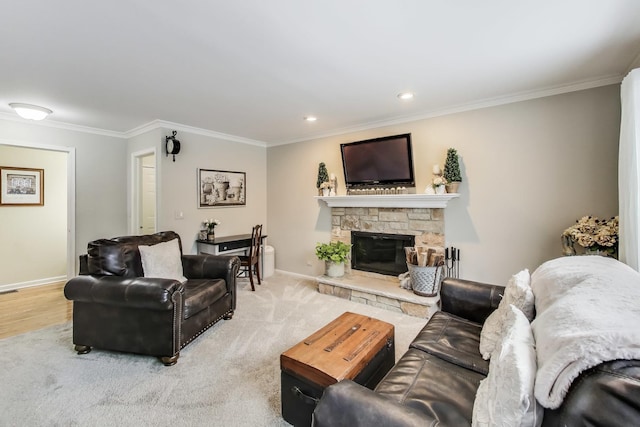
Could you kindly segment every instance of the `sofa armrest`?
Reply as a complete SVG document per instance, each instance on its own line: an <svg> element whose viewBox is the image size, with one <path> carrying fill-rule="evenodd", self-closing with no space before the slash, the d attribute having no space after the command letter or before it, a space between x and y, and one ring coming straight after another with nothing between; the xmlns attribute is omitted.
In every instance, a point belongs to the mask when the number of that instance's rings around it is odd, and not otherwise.
<svg viewBox="0 0 640 427"><path fill-rule="evenodd" d="M312 425L316 427L399 426L421 426L434 425L435 420L413 408L403 405L354 382L349 380L344 380L326 388L323 395L314 412Z"/></svg>
<svg viewBox="0 0 640 427"><path fill-rule="evenodd" d="M442 311L450 313L478 323L483 324L486 319L498 306L504 292L505 287L467 280L451 278L445 278L442 283L440 294L442 307Z"/></svg>
<svg viewBox="0 0 640 427"><path fill-rule="evenodd" d="M95 303L134 308L157 310L172 310L174 305L173 294L177 292L181 294L184 290L184 285L177 280L139 277L135 278L125 278L118 276L102 276L87 275L74 277L66 283L64 290L65 297L69 300L82 302Z"/></svg>
<svg viewBox="0 0 640 427"><path fill-rule="evenodd" d="M556 426L560 425L569 427L589 425L594 426L620 427L637 425L640 418L640 360L618 360L603 363L582 373L573 382L561 406L555 410L545 410L542 426Z"/></svg>

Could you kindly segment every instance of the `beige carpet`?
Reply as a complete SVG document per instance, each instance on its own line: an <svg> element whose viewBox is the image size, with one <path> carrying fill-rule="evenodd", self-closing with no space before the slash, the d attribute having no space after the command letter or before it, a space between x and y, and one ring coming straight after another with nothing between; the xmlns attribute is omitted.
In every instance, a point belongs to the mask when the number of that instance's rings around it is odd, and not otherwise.
<svg viewBox="0 0 640 427"><path fill-rule="evenodd" d="M320 294L315 291L315 282L277 273L252 292L246 279L239 282L237 310L233 320L220 322L182 350L178 365L165 368L156 358L97 350L85 355L78 355L73 351L71 323L0 340L0 426L289 426L281 417L279 355L345 311L352 311L390 322L396 326L396 359L405 352L410 342L424 324L425 320Z"/></svg>

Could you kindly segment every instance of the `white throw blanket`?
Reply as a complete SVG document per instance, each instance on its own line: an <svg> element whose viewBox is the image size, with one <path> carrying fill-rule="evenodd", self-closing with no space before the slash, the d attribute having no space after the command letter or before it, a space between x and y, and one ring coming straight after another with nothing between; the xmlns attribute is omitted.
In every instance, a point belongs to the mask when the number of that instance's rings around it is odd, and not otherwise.
<svg viewBox="0 0 640 427"><path fill-rule="evenodd" d="M535 384L535 397L543 406L554 409L560 406L573 380L583 371L606 361L621 359L640 359L640 274L626 265L613 259L597 256L570 256L547 261L533 273L531 284L535 297L536 317L532 324L536 345L538 369Z"/></svg>

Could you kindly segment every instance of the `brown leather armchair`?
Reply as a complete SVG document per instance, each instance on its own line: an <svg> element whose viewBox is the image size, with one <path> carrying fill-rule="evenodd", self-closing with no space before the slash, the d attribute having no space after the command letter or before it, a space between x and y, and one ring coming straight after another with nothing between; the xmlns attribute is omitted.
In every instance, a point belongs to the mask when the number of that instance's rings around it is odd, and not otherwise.
<svg viewBox="0 0 640 427"><path fill-rule="evenodd" d="M88 244L88 253L80 258L80 275L67 282L64 291L66 298L73 301L73 341L78 354L87 353L94 347L110 350L158 356L166 366L175 364L182 348L218 321L231 319L236 307L236 278L240 264L238 257L232 256L197 255L183 255L179 234L169 231L143 236L127 236L93 241ZM144 277L140 253L137 245L153 245L178 238L184 276L188 279L185 283L171 279Z"/></svg>

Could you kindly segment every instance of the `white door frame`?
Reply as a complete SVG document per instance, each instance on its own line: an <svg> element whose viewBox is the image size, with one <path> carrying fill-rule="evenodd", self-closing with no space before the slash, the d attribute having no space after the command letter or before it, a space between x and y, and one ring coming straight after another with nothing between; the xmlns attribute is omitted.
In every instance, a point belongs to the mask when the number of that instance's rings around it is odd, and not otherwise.
<svg viewBox="0 0 640 427"><path fill-rule="evenodd" d="M76 164L75 155L76 151L75 147L68 147L20 141L0 139L0 145L4 145L11 146L43 150L63 152L67 152L67 280L76 276L76 265L75 242L76 231L75 222L76 203L75 198L75 170Z"/></svg>
<svg viewBox="0 0 640 427"><path fill-rule="evenodd" d="M142 177L140 171L141 171L142 157L153 154L156 162L155 173L156 174L155 185L156 201L155 199L156 219L155 230L157 233L158 227L158 159L156 147L152 147L147 149L142 150L131 153L131 177L130 200L131 212L129 230L131 235L138 235L140 226L140 207L142 194L140 194L141 182Z"/></svg>

